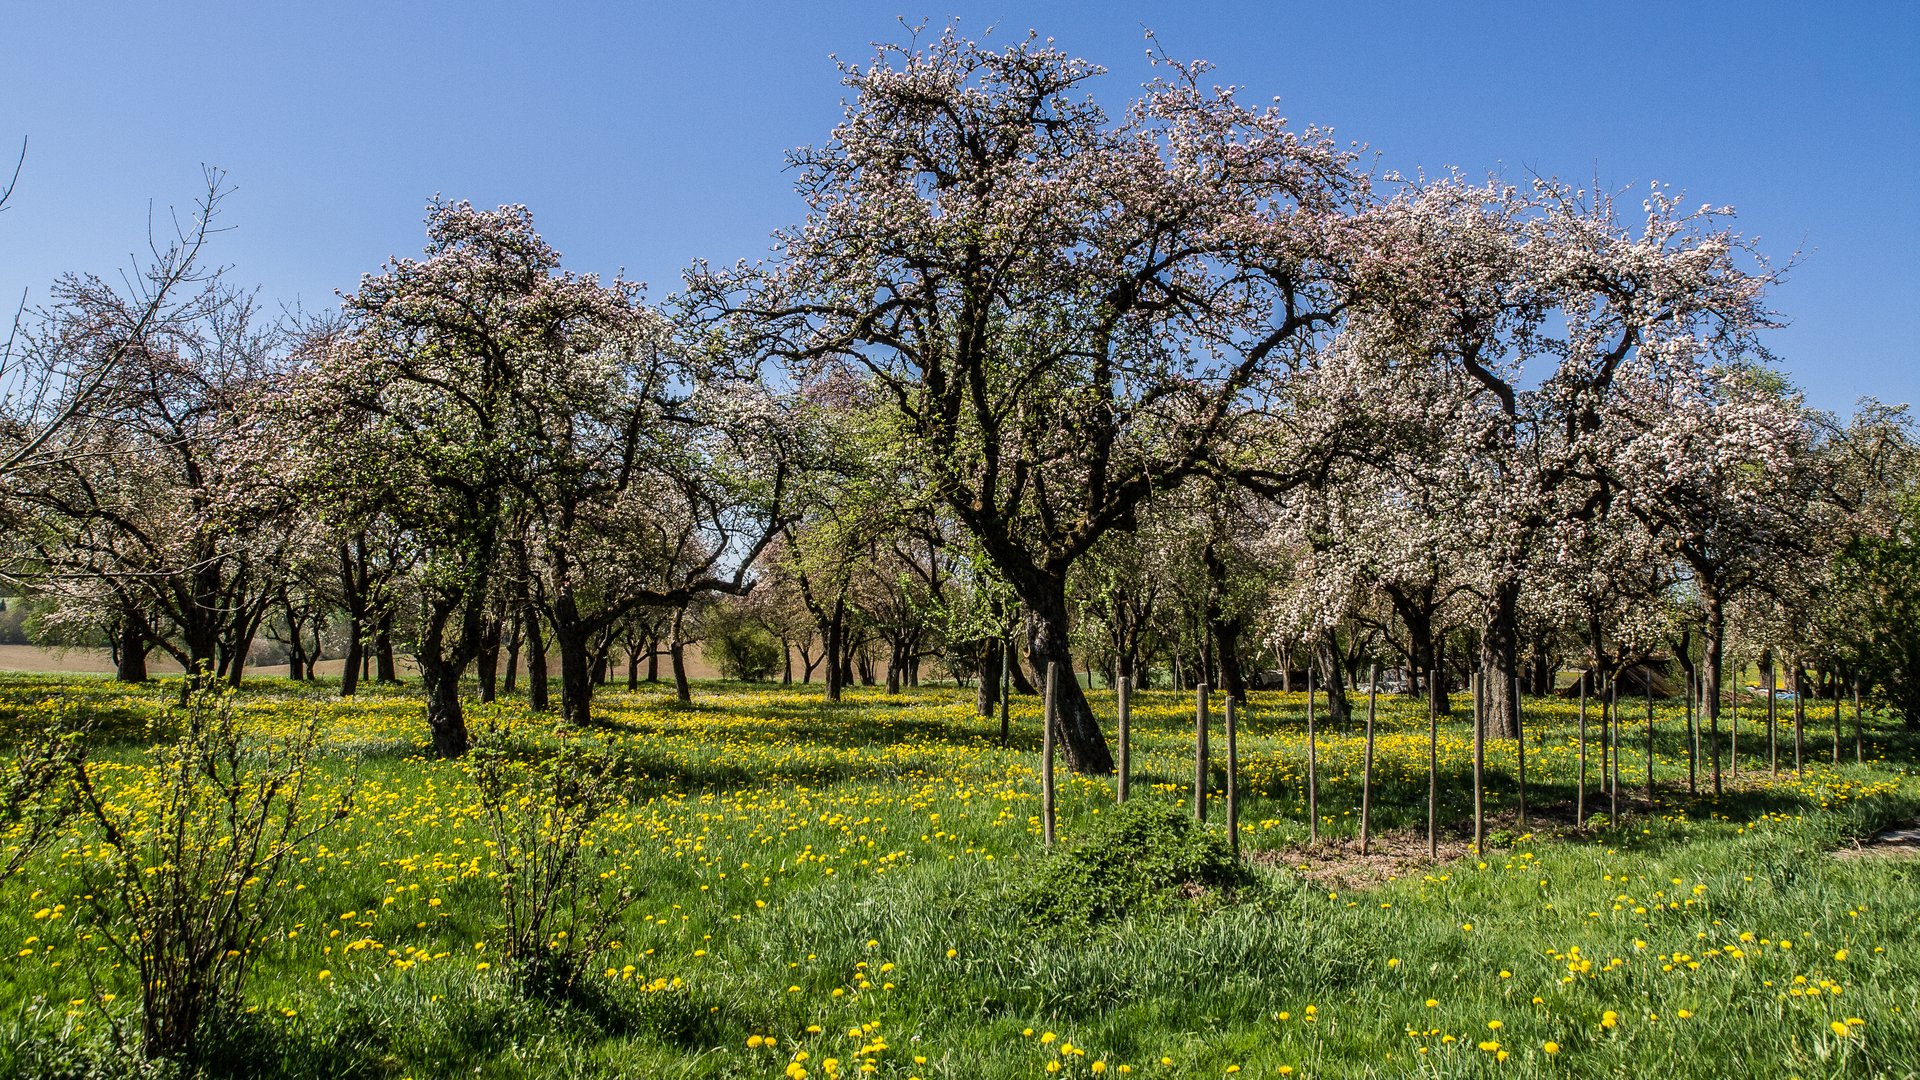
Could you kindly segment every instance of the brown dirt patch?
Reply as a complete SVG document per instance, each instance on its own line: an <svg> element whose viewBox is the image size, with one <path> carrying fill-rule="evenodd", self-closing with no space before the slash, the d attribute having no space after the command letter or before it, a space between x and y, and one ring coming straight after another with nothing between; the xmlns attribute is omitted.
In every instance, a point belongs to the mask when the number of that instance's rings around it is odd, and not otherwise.
<svg viewBox="0 0 1920 1080"><path fill-rule="evenodd" d="M1833 854L1835 858L1846 860L1870 858L1905 859L1920 858L1920 819L1887 829L1863 841L1858 841L1851 847L1837 849Z"/></svg>
<svg viewBox="0 0 1920 1080"><path fill-rule="evenodd" d="M1358 837L1338 837L1318 843L1249 853L1248 860L1271 868L1289 870L1315 883L1334 890L1363 890L1409 876L1422 875L1449 862L1475 857L1470 823L1442 823L1437 838L1437 855L1430 855L1425 828L1375 833L1366 854L1361 853ZM1574 834L1572 807L1548 806L1530 809L1527 832L1520 831L1517 812L1510 810L1488 815L1485 826L1488 835L1504 832L1510 836L1559 837ZM1486 859L1504 858L1507 849L1488 847Z"/></svg>

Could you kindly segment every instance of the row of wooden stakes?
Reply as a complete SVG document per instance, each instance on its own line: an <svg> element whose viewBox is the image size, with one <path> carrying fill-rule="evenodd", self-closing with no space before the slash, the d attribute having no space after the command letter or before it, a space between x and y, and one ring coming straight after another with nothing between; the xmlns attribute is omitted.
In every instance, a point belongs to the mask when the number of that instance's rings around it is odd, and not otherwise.
<svg viewBox="0 0 1920 1080"><path fill-rule="evenodd" d="M1043 842L1050 849L1056 838L1054 747L1058 665L1050 662L1044 677L1041 769ZM1617 688L1609 679L1601 709L1601 788L1608 793L1610 821L1619 818L1621 724ZM1210 687L1203 682L1195 690L1195 765L1192 808L1196 821L1207 822L1210 779ZM1485 711L1480 676L1470 676L1473 722L1474 851L1485 854ZM1361 855L1370 854L1378 664L1370 671L1365 724L1359 835ZM1224 704L1226 827L1234 855L1240 853L1237 729L1237 702L1229 695ZM1317 697L1311 668L1307 677L1307 807L1311 843L1319 842ZM1119 803L1129 799L1130 765L1130 678L1116 680L1117 732L1116 792ZM1438 717L1428 694L1428 756L1427 843L1430 858L1438 856ZM1585 824L1588 762L1588 676L1583 674L1579 683L1578 766L1575 824ZM1688 792L1696 793L1700 736L1695 707L1705 705L1706 691L1697 694L1690 675L1687 697ZM1525 741L1520 707L1519 678L1513 688L1515 706L1518 826L1527 830ZM1654 803L1654 703L1650 682L1646 686L1645 801L1650 809ZM1767 724L1771 773L1777 776L1779 763L1774 675L1770 667ZM1794 713L1794 767L1804 776L1804 701L1796 694ZM1864 761L1864 738L1858 689L1854 695L1856 761ZM1720 790L1719 732L1716 721L1710 738L1715 794ZM1840 762L1841 703L1835 689L1833 762ZM1738 714L1736 709L1732 733L1732 773L1738 777Z"/></svg>

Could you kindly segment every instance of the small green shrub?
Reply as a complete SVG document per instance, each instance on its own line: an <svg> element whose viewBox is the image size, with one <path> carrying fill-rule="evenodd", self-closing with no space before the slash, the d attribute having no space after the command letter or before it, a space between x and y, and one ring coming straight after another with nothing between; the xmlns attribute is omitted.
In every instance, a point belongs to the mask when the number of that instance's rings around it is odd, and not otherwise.
<svg viewBox="0 0 1920 1080"><path fill-rule="evenodd" d="M160 785L158 803L150 806L117 798L112 769L80 758L70 774L81 812L97 832L96 854L82 870L82 881L98 932L120 961L114 970L139 978L142 1052L149 1059L194 1060L203 1032L224 1012L238 1008L266 926L274 924L288 893L275 888L303 845L352 813L352 778L338 795L318 796L311 790L320 720L313 713L286 739L251 738L240 727L230 691L215 687L196 691L178 711L180 734L175 743L154 748L153 758Z"/></svg>
<svg viewBox="0 0 1920 1080"><path fill-rule="evenodd" d="M717 605L703 620L701 626L704 643L703 652L725 678L744 681L763 681L779 670L783 651L780 641L763 623L733 606Z"/></svg>
<svg viewBox="0 0 1920 1080"><path fill-rule="evenodd" d="M550 749L488 728L466 757L494 846L506 959L524 989L549 999L565 998L597 955L610 947L622 925L622 916L640 896L613 860L607 835L594 826L605 813L627 801L618 759L567 739Z"/></svg>
<svg viewBox="0 0 1920 1080"><path fill-rule="evenodd" d="M1084 926L1132 915L1168 910L1185 901L1223 898L1256 882L1251 872L1234 857L1224 836L1214 833L1171 804L1136 799L1098 815L1061 851L1040 861L1034 874L1015 889L1014 904L1028 922L1037 926Z"/></svg>

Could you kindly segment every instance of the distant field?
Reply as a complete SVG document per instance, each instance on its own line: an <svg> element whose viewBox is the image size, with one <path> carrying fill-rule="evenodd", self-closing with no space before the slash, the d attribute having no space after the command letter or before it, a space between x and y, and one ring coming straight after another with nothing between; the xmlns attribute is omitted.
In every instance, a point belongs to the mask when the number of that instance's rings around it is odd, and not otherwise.
<svg viewBox="0 0 1920 1080"><path fill-rule="evenodd" d="M517 702L473 709L474 719L553 749L562 741L628 762L627 801L595 825L602 872L641 890L614 944L573 999L544 1004L518 992L503 968L497 865L467 762L430 759L420 700L389 688L343 703L317 688L259 678L238 699L245 723L262 735L322 717L321 789L356 785L353 814L308 845L279 886L291 900L258 946L244 1014L220 1029L210 1075L940 1078L1147 1076L1912 1077L1920 1067L1920 863L1830 854L1920 811L1914 739L1870 717L1865 765L1832 765L1825 733L1811 727L1807 775L1769 778L1751 723L1726 796L1687 795L1683 714L1663 702L1656 729L1657 805L1643 807L1644 725L1628 717L1619 823L1571 826L1577 759L1574 705L1529 701L1530 832L1517 827L1511 743L1488 749L1492 844L1483 860L1469 849L1471 742L1459 718L1440 728L1441 861L1425 859L1426 721L1410 704L1388 701L1380 720L1375 858L1354 851L1362 745L1357 724L1319 732L1321 844L1307 842L1304 695L1259 691L1241 717L1241 836L1257 886L1232 898L1206 895L1083 927L1032 921L1020 890L1051 858L1040 847L1036 702L1015 699L1013 745L1000 748L998 722L974 718L965 690L855 691L831 706L813 689L698 683L693 707L675 707L665 687L602 693L596 729L569 733ZM0 888L0 1071L36 1076L100 1050L107 1018L129 1023L138 988L96 945L81 872L95 838L82 828ZM117 803L154 806L161 780L146 742L168 694L94 679L0 678L0 735L71 705L109 722L102 773ZM1191 704L1186 694L1141 692L1135 713L1135 797L1187 807L1193 766ZM1114 805L1112 782L1061 773L1060 836L1069 849ZM1218 837L1225 747L1215 726L1212 823ZM1587 810L1605 811L1594 753Z"/></svg>
<svg viewBox="0 0 1920 1080"><path fill-rule="evenodd" d="M94 674L112 674L114 669L110 651L103 649L77 648L56 650L33 645L0 645L0 672ZM713 679L718 673L695 648L688 651L689 678ZM179 674L183 668L166 654L156 652L148 657L149 671L156 675ZM285 676L285 664L249 666L244 673L249 677ZM316 667L322 676L338 677L342 672L343 660L322 660ZM415 670L408 659L400 656L397 661L405 678ZM670 667L663 656L659 670L663 679L670 677ZM624 680L625 669L623 660L616 664L614 677ZM558 679L558 661L549 663L549 675Z"/></svg>

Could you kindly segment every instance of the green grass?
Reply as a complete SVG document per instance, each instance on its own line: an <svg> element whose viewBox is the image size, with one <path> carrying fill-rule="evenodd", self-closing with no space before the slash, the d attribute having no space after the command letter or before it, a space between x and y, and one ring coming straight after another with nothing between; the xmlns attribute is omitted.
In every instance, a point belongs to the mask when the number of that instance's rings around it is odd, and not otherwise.
<svg viewBox="0 0 1920 1080"><path fill-rule="evenodd" d="M499 916L476 791L462 764L427 759L422 705L402 689L343 704L318 689L262 679L244 691L239 706L259 731L285 730L316 710L323 720L325 786L356 786L354 815L310 844L283 884L288 905L259 946L244 1013L222 1020L202 1071L210 1075L779 1077L803 1050L807 1075L973 1078L1058 1075L1221 1076L1237 1065L1242 1076L1916 1076L1920 1055L1920 863L1831 857L1829 851L1920 812L1914 741L1870 716L1868 764L1829 765L1831 731L1810 722L1807 777L1767 779L1763 738L1743 727L1741 777L1722 797L1688 796L1682 714L1663 703L1656 722L1657 805L1643 807L1644 706L1627 707L1619 821L1573 830L1574 706L1530 700L1527 757L1532 832L1516 823L1513 745L1490 744L1488 789L1497 848L1462 857L1472 808L1470 738L1459 716L1442 725L1442 863L1354 859L1361 754L1356 725L1322 734L1320 849L1305 846L1303 696L1259 693L1241 720L1242 838L1257 885L1088 925L1034 926L1020 893L1040 862L1037 705L1016 700L1014 746L998 747L998 722L971 716L971 691L929 688L892 698L864 689L831 706L809 689L699 684L693 708L676 708L664 689L603 693L592 741L628 758L631 802L599 824L609 868L645 890L605 968L568 1002L542 1003L518 992L501 966ZM129 1061L102 1049L137 995L91 934L77 870L93 839L81 829L0 889L0 1072L39 1074L62 1062L114 1072ZM0 725L13 732L69 707L99 718L98 755L129 806L152 792L146 747L167 734L167 685L126 690L102 679L0 678ZM1427 739L1424 714L1395 700L1381 714L1375 828L1394 853L1424 850ZM1189 695L1136 694L1135 797L1187 804L1193 768ZM1112 782L1062 772L1059 830L1066 845L1112 804ZM555 723L511 702L474 713L537 734ZM1224 740L1215 728L1214 828L1223 819Z"/></svg>

